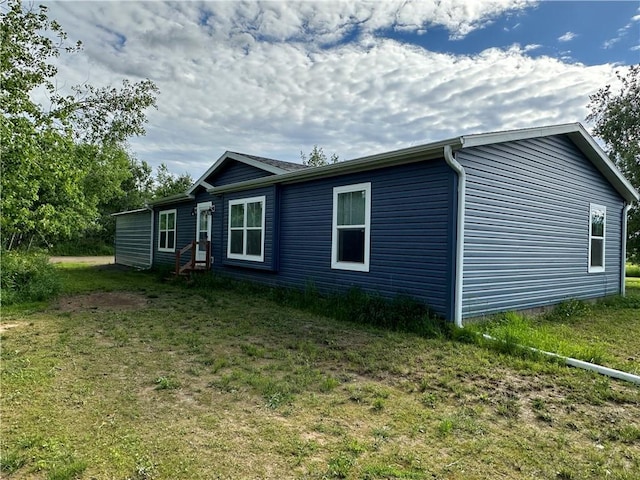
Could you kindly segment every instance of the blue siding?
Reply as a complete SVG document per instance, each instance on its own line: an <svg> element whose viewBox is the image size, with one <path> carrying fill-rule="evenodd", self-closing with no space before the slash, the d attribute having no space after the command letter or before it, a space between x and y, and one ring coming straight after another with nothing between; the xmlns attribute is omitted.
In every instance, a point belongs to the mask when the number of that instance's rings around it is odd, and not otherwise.
<svg viewBox="0 0 640 480"><path fill-rule="evenodd" d="M402 292L425 302L441 315L450 317L453 247L451 236L455 176L442 160L419 163L283 186L271 193L275 198L273 202L267 199L268 205L279 205L280 211L273 214L280 218L278 274L248 269L223 268L225 272L241 278L273 284L302 288L310 282L321 291L345 290L354 286L390 297ZM331 246L333 187L371 181L372 194L370 271L366 273L331 269ZM253 191L234 194L234 198L265 194Z"/></svg>
<svg viewBox="0 0 640 480"><path fill-rule="evenodd" d="M223 166L206 179L207 183L214 186L220 186L263 177L272 175L270 172L233 160L228 159Z"/></svg>
<svg viewBox="0 0 640 480"><path fill-rule="evenodd" d="M176 244L176 251L193 241L195 237L196 218L191 213L195 204L194 202L185 202L172 205L160 206L154 208L154 234L153 238L154 252L154 265L175 265L175 252L164 252L158 251L158 237L159 213L163 211L177 209Z"/></svg>
<svg viewBox="0 0 640 480"><path fill-rule="evenodd" d="M218 218L222 221L219 238L222 240L216 244L216 256L220 258L222 263L226 266L248 268L272 271L276 269L276 256L274 250L274 242L275 238L274 233L276 229L276 214L277 208L276 185L267 187L226 194L222 196L221 203L221 214ZM265 221L264 262L259 262L231 259L226 259L228 230L229 201L239 199L254 197L265 196Z"/></svg>
<svg viewBox="0 0 640 480"><path fill-rule="evenodd" d="M159 212L176 208L178 216L176 246L179 250L195 239L196 217L190 214L197 203L211 201L215 208L212 220L212 261L214 266L222 264L222 256L223 250L221 246L226 239L222 228L223 202L221 197L211 195L203 189L197 189L195 201L177 203L173 205L158 206L154 208L155 224L153 239L154 251L154 265L175 265L175 252L158 252L158 220ZM264 177L272 174L263 170L229 159L226 163L205 181L212 185L219 186ZM226 253L226 246L223 252Z"/></svg>
<svg viewBox="0 0 640 480"><path fill-rule="evenodd" d="M569 298L592 298L620 292L621 221L623 201L608 182L566 137L547 137L460 150L456 156L467 172L464 272L463 316L469 318L501 311L531 308L554 304ZM590 202L607 206L606 229L606 272L588 274L589 216Z"/></svg>

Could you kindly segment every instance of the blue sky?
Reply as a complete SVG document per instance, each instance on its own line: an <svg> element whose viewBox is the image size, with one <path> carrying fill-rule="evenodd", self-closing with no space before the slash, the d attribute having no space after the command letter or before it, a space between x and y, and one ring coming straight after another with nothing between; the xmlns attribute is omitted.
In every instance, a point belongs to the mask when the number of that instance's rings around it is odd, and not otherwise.
<svg viewBox="0 0 640 480"><path fill-rule="evenodd" d="M592 65L615 62L624 65L640 63L640 2L634 1L545 1L516 12L505 12L483 28L476 29L460 39L452 39L449 31L444 27L427 28L427 33L408 32L400 33L391 29L386 29L379 34L402 41L418 45L425 49L452 54L477 54L488 48L507 48L515 43L522 45L538 45L527 53L532 57L549 56L563 59L568 62L580 62L586 65Z"/></svg>
<svg viewBox="0 0 640 480"><path fill-rule="evenodd" d="M146 137L131 140L131 150L138 158L157 165L164 161L174 173L188 172L197 179L226 149L300 162L300 150L307 152L316 144L347 159L465 134L580 121L588 114L589 96L608 83L617 88L616 72L640 61L640 1L569 2L516 0L391 0L383 1L294 1L126 2L75 1L47 2L51 14L69 34L70 41L83 40L84 52L59 58L60 90L85 81L100 86L149 78L159 86L158 110L150 110Z"/></svg>

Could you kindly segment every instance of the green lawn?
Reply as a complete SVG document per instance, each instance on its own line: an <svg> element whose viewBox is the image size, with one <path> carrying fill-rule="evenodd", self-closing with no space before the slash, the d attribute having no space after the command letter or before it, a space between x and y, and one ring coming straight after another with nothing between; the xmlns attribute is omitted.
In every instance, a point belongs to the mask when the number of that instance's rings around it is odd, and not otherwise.
<svg viewBox="0 0 640 480"><path fill-rule="evenodd" d="M200 293L195 289L160 281L151 274L64 266L66 296L48 306L43 304L2 310L2 394L0 431L2 478L29 479L208 479L212 478L487 479L636 479L640 477L640 387L550 362L504 354L470 343L378 330L315 315L230 289ZM596 342L605 346L611 361L632 367L638 363L638 309L618 304L595 308L582 318L572 317L556 333L579 345ZM629 295L640 295L640 285L630 284Z"/></svg>

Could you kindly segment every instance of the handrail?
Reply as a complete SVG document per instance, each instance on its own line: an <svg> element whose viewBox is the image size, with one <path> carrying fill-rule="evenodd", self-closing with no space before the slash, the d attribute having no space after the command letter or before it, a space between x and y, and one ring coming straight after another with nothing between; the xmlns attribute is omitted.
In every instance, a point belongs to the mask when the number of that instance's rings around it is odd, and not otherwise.
<svg viewBox="0 0 640 480"><path fill-rule="evenodd" d="M175 271L176 275L179 275L183 269L181 262L182 255L191 249L191 254L189 262L185 264L186 269L191 270L195 270L197 264L205 264L206 270L209 270L211 266L211 250L210 248L211 244L210 240L204 241L206 255L204 261L196 259L196 254L197 246L204 242L198 241L192 241L180 250L176 252Z"/></svg>

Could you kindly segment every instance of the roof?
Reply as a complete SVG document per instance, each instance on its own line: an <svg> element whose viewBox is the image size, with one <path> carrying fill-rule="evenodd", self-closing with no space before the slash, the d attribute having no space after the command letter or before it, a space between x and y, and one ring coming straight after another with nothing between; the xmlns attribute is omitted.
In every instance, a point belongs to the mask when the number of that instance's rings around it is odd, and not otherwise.
<svg viewBox="0 0 640 480"><path fill-rule="evenodd" d="M273 175L277 175L289 172L299 171L308 168L307 166L300 164L272 159L268 158L245 154L237 152L227 151L187 190L186 194L192 194L197 188L201 186L207 189L215 188L206 182L206 179L212 175L216 171L220 169L224 164L230 160L234 160L241 163L263 170Z"/></svg>
<svg viewBox="0 0 640 480"><path fill-rule="evenodd" d="M608 180L620 195L629 203L640 199L640 195L631 184L620 172L611 160L580 123L572 123L559 125L459 136L445 140L355 159L319 167L299 169L280 173L273 172L274 175L217 187L206 187L208 191L215 194L233 191L239 191L274 184L296 183L314 179L375 169L383 167L432 159L442 158L444 147L449 146L453 151L485 145L558 135L567 135L578 148ZM204 180L214 169L215 165L200 179Z"/></svg>
<svg viewBox="0 0 640 480"><path fill-rule="evenodd" d="M284 161L251 155L246 154L237 152L226 152L238 156L248 158L261 163L287 171L295 171L310 168L309 166L302 164Z"/></svg>
<svg viewBox="0 0 640 480"><path fill-rule="evenodd" d="M150 209L146 208L142 208L138 209L134 210L117 212L118 213L113 213L109 216L118 216L137 213L146 212L150 213L151 211Z"/></svg>

